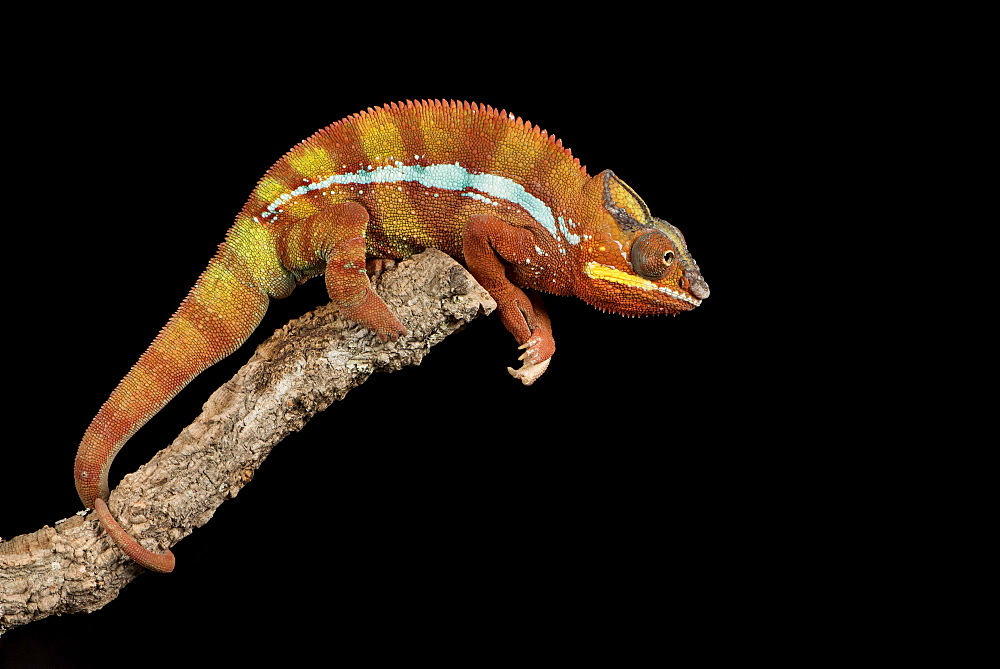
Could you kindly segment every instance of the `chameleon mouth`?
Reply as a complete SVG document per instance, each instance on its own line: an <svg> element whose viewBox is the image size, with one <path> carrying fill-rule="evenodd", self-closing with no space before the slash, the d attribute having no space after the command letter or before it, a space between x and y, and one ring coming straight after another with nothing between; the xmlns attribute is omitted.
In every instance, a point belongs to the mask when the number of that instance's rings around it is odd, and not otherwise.
<svg viewBox="0 0 1000 669"><path fill-rule="evenodd" d="M695 306L700 306L702 301L682 291L658 285L653 282L637 276L626 273L616 268L589 260L584 267L584 272L590 278L628 286L646 291L662 293Z"/></svg>

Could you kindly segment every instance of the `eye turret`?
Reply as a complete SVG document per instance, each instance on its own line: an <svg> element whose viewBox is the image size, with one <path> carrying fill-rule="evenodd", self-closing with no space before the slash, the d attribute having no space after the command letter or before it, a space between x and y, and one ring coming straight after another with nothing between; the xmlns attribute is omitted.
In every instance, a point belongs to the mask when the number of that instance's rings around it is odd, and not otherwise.
<svg viewBox="0 0 1000 669"><path fill-rule="evenodd" d="M632 244L630 258L633 268L641 277L651 280L658 280L667 275L676 260L674 246L666 235L657 230L651 230L637 237Z"/></svg>

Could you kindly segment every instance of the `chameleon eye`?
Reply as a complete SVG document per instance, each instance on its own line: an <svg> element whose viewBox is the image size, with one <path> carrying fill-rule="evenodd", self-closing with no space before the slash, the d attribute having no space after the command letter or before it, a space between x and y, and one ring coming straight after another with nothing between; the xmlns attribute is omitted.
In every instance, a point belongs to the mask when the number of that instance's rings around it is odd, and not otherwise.
<svg viewBox="0 0 1000 669"><path fill-rule="evenodd" d="M668 237L658 230L650 230L634 240L632 245L630 257L633 268L642 277L651 280L657 280L666 275L674 260L674 254L673 247Z"/></svg>

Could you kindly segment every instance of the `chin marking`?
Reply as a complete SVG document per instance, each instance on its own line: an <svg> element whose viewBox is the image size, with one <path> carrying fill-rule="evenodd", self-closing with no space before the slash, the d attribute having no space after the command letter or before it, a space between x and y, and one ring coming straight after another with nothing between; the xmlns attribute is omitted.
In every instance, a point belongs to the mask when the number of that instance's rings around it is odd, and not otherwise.
<svg viewBox="0 0 1000 669"><path fill-rule="evenodd" d="M585 274L591 278L620 284L649 291L654 291L667 294L681 300L699 307L702 301L682 291L659 285L644 278L626 273L616 268L593 261L585 263L584 270Z"/></svg>

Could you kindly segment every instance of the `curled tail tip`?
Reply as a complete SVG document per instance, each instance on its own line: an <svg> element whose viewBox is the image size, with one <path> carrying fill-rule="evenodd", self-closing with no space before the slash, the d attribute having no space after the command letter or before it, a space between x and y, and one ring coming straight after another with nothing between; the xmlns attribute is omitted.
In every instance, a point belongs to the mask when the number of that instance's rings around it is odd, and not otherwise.
<svg viewBox="0 0 1000 669"><path fill-rule="evenodd" d="M163 553L155 553L144 548L130 535L119 524L112 515L104 499L97 497L93 502L93 507L101 525L112 540L125 554L142 567L160 573L168 573L174 570L176 561L172 552L168 550Z"/></svg>

